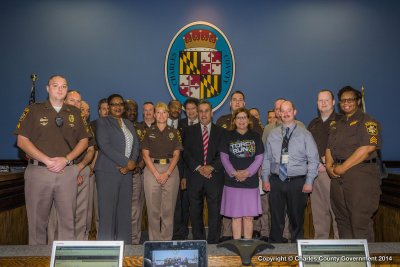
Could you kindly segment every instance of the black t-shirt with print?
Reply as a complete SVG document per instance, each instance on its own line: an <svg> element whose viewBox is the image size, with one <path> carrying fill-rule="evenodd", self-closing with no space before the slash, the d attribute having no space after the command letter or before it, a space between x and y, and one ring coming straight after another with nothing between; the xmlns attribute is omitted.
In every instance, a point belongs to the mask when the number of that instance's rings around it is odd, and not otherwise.
<svg viewBox="0 0 400 267"><path fill-rule="evenodd" d="M237 170L244 170L248 168L254 161L256 156L264 153L264 147L261 138L259 134L251 130L249 130L243 135L239 133L235 130L231 130L225 134L220 147L220 151L229 155L229 159L233 167ZM234 177L230 177L226 172L225 176L225 185L230 187L241 188L257 188L259 185L259 181L258 174L257 171L254 175L241 182L236 181Z"/></svg>

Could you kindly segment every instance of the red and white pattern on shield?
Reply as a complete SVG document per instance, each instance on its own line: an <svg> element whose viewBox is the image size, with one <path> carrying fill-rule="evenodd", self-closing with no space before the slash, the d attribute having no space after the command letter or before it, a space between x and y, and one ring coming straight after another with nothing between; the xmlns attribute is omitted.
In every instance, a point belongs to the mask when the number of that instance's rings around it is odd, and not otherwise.
<svg viewBox="0 0 400 267"><path fill-rule="evenodd" d="M184 39L185 45L185 49L179 53L180 65L179 91L181 95L201 99L207 99L219 95L220 91L221 78L221 52L216 50L215 47L217 39L215 35L209 31L205 30L193 30L185 35Z"/></svg>

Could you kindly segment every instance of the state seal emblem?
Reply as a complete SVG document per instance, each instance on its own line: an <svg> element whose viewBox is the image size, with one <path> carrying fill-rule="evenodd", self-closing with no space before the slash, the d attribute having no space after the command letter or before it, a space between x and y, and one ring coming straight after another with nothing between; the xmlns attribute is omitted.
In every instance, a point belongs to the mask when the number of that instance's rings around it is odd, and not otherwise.
<svg viewBox="0 0 400 267"><path fill-rule="evenodd" d="M229 95L234 81L235 71L235 62L232 48L228 40L222 31L217 27L210 23L202 21L197 21L184 26L174 37L171 42L166 55L165 64L165 77L168 88L172 98L184 103L188 97L196 98L200 100L205 99L210 101L214 111L221 107Z"/></svg>

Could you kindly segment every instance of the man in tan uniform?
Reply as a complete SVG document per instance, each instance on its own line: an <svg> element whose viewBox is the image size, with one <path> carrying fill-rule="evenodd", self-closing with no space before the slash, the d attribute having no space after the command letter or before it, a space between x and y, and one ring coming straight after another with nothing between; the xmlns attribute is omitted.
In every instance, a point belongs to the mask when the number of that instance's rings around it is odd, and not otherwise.
<svg viewBox="0 0 400 267"><path fill-rule="evenodd" d="M47 233L46 232L51 207L53 200L58 214L59 238L63 240L74 240L74 217L76 205L76 197L77 187L76 178L79 172L78 167L72 163L88 146L88 137L87 128L81 116L80 110L75 107L63 104L68 88L67 80L58 74L50 77L47 87L48 99L45 103L34 103L25 109L20 119L15 132L17 136L17 145L29 156L29 163L25 172L25 194L29 233L29 245L35 245L46 244Z"/></svg>

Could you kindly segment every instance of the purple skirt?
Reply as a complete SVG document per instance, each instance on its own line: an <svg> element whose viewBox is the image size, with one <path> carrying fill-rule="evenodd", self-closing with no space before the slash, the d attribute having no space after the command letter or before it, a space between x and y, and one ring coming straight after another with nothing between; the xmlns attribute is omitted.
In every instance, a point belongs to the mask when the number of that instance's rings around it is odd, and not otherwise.
<svg viewBox="0 0 400 267"><path fill-rule="evenodd" d="M220 212L223 216L235 218L243 217L247 216L252 217L259 216L262 212L260 195L259 188L236 188L225 186L224 185L221 204L221 212Z"/></svg>

